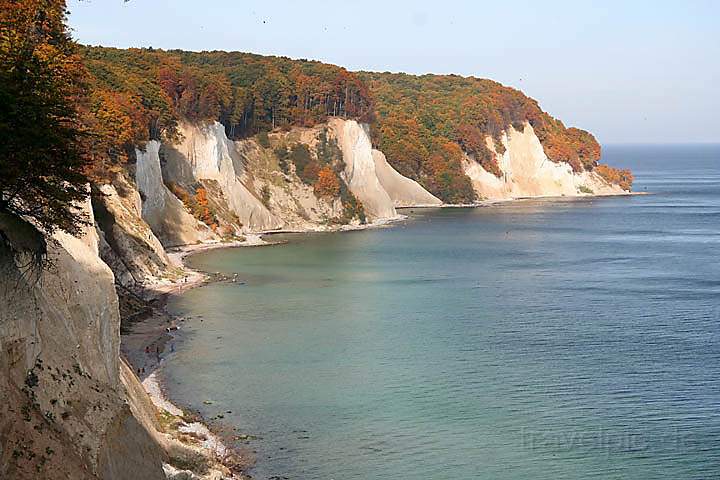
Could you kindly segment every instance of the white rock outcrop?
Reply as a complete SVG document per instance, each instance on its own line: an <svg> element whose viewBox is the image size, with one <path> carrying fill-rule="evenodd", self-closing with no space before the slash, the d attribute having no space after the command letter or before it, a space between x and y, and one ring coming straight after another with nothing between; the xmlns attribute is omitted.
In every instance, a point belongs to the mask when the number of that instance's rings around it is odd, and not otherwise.
<svg viewBox="0 0 720 480"><path fill-rule="evenodd" d="M330 124L342 152L345 164L344 179L350 190L362 203L366 214L369 220L374 221L386 219L392 219L398 217L393 201L378 179L372 151L372 146L368 133L365 128L353 120L331 119Z"/></svg>
<svg viewBox="0 0 720 480"><path fill-rule="evenodd" d="M98 226L100 251L100 256L114 272L116 282L126 287L155 281L166 276L172 264L160 241L142 217L140 193L121 176L117 176L113 183L98 186L99 194L93 199L94 209L97 213L95 220Z"/></svg>
<svg viewBox="0 0 720 480"><path fill-rule="evenodd" d="M214 234L207 227L196 220L185 208L182 202L165 186L159 156L160 142L154 140L147 143L144 151L136 149L136 165L135 180L142 199L142 217L165 246L191 244L215 238Z"/></svg>
<svg viewBox="0 0 720 480"><path fill-rule="evenodd" d="M397 218L398 214L394 207L430 206L441 205L442 201L434 196L413 180L403 176L390 165L382 151L373 149L367 128L354 120L332 119L329 123L343 155L345 166L344 178L352 193L361 201L370 220L375 221Z"/></svg>
<svg viewBox="0 0 720 480"><path fill-rule="evenodd" d="M363 204L367 216L373 221L397 218L398 214L394 207L429 206L439 205L443 203L413 180L403 176L390 165L382 151L373 149L367 128L354 120L332 119L330 125L341 149L345 166L345 180L350 190Z"/></svg>
<svg viewBox="0 0 720 480"><path fill-rule="evenodd" d="M466 157L463 163L464 172L469 177L478 196L484 199L510 199L528 197L580 196L589 194L608 195L625 193L619 186L610 184L597 174L593 172L574 173L568 163L555 163L548 159L539 140L530 124L526 122L522 133L511 126L502 134L501 141L505 149L503 155L497 152L493 139L487 138L488 146L495 156L503 177L498 177L488 172L472 158Z"/></svg>
<svg viewBox="0 0 720 480"><path fill-rule="evenodd" d="M168 146L167 163L165 171L171 180L187 184L201 180L213 180L217 182L230 209L239 219L245 231L256 231L277 229L283 226L283 222L270 212L261 201L246 185L248 179L235 143L227 138L224 127L218 122L207 124L182 124L179 129L181 140Z"/></svg>

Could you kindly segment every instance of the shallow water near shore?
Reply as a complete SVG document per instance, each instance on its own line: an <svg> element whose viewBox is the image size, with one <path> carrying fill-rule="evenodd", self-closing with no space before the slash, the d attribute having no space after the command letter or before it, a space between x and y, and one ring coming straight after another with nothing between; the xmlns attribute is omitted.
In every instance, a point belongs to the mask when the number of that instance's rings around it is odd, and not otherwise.
<svg viewBox="0 0 720 480"><path fill-rule="evenodd" d="M409 219L390 228L345 233L289 235L285 245L209 251L187 259L192 268L238 275L238 282L216 283L193 290L169 301L170 311L188 317L176 353L162 371L172 399L181 405L191 405L208 418L221 414L242 432L263 437L250 443L258 453L253 478L330 479L509 479L716 478L720 472L720 146L606 147L605 159L634 169L637 191L652 191L650 196L523 201L473 209L404 209Z"/></svg>

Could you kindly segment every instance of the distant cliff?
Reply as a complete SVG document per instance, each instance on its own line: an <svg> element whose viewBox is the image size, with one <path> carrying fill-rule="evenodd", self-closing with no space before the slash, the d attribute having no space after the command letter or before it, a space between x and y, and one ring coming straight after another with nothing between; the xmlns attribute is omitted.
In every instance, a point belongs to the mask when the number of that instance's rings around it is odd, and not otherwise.
<svg viewBox="0 0 720 480"><path fill-rule="evenodd" d="M416 75L367 72L362 72L358 74L367 85L373 99L376 114L373 125L373 140L399 172L418 181L445 201L456 202L468 201L475 196L485 197L486 188L478 189L478 181L463 166L468 158L486 172L509 184L492 190L493 197L503 190L503 197L539 195L574 194L576 190L558 188L544 182L551 190L533 189L529 191L513 183L523 175L534 176L529 166L510 179L502 166L508 167L508 158L503 159L507 140L512 140L514 132L524 133L526 126L532 127L527 136L535 138L539 147L534 157L569 167L576 175L595 170L601 157L601 147L591 133L575 128L566 128L563 123L542 110L536 101L517 90L487 79L449 75ZM622 184L623 189L628 190L633 180L629 171L604 168L602 170L608 180Z"/></svg>

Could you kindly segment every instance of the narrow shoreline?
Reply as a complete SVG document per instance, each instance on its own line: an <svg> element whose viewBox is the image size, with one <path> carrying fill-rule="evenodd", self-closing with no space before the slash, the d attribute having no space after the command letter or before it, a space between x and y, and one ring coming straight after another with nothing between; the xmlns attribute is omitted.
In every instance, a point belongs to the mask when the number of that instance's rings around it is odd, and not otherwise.
<svg viewBox="0 0 720 480"><path fill-rule="evenodd" d="M145 312L137 318L132 319L121 337L121 353L135 372L148 396L161 416L168 415L183 419L183 424L178 428L178 432L202 440L198 448L207 459L228 469L231 473L230 477L222 477L238 480L247 477L247 472L254 463L254 459L246 451L230 447L228 441L222 437L228 434L213 427L209 421L190 409L181 408L171 400L161 378L161 369L172 359L175 341L185 319L173 315L165 308L170 297L181 295L191 289L225 279L189 268L184 262L185 258L196 253L223 248L247 247L274 244L262 240L260 235L250 234L242 241L205 243L172 247L167 250L168 256L176 267L181 269L183 274L182 280L144 285L141 292L134 292L145 305ZM176 474L181 470L165 464L166 473Z"/></svg>
<svg viewBox="0 0 720 480"><path fill-rule="evenodd" d="M129 321L121 341L121 352L138 376L156 408L174 416L188 419L182 431L204 439L202 445L205 455L232 471L234 479L245 478L255 462L250 452L228 446L233 437L238 440L237 431L227 432L211 424L210 420L190 410L186 410L173 403L160 376L161 368L173 357L175 341L182 324L187 319L174 316L166 308L169 299L201 286L230 279L223 276L195 270L186 265L185 259L194 254L217 249L277 245L285 242L267 242L261 237L283 234L337 233L388 227L407 219L408 215L398 214L397 217L369 224L312 229L284 230L273 230L247 234L244 241L214 242L168 247L167 253L174 266L183 272L182 280L144 285L141 293L135 293L145 304L146 312ZM528 200L567 200L579 198L596 198L617 196L645 195L649 192L628 192L623 194L601 195L587 195L575 197L554 197L550 196L481 201L472 204L452 205L426 205L395 207L399 210L443 208L470 208L487 207Z"/></svg>

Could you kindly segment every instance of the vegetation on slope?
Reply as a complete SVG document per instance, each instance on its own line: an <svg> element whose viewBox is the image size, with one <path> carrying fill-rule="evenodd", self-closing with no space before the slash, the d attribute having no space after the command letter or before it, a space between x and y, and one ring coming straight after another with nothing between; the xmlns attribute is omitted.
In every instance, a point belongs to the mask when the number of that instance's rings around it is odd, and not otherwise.
<svg viewBox="0 0 720 480"><path fill-rule="evenodd" d="M448 75L414 75L364 72L356 74L339 67L318 62L233 52L194 52L84 47L83 54L87 67L92 74L93 95L97 104L124 117L118 124L125 138L136 138L137 124L146 125L145 138L158 138L162 132L171 134L179 120L217 120L224 124L229 138L237 138L292 126L313 126L332 116L341 116L371 123L374 142L386 155L390 163L404 175L417 180L430 191L448 203L472 202L476 196L462 168L463 154L468 153L488 171L501 176L495 157L485 141L488 136L495 139L495 149L502 153L501 133L511 126L521 131L526 121L532 125L550 160L569 163L575 171L592 170L600 157L600 147L592 135L576 128L569 128L540 109L537 102L519 91L489 80Z"/></svg>
<svg viewBox="0 0 720 480"><path fill-rule="evenodd" d="M501 135L509 126L522 131L526 121L531 124L550 159L569 163L575 171L592 170L600 157L600 146L590 133L574 128L566 128L562 123L541 110L536 101L519 91L490 80L452 75L417 75L361 72L360 76L367 82L375 100L377 120L373 132L374 140L396 169L426 186L433 193L447 200L449 195L445 190L449 185L454 194L469 200L470 191L461 168L462 151L470 155L489 172L500 177L500 171L493 155L486 142L488 136L494 139L495 149L502 153ZM453 145L459 145L463 151L456 149Z"/></svg>
<svg viewBox="0 0 720 480"><path fill-rule="evenodd" d="M161 133L172 133L179 120L217 120L225 125L229 138L237 138L288 126L310 126L323 122L330 116L350 117L366 122L371 120L372 110L370 99L364 83L354 74L343 68L314 61L294 60L235 52L191 52L144 49L121 49L97 47L83 47L85 63L92 76L92 89L95 96L122 104L120 108L130 122L139 121L147 126L146 138L159 138Z"/></svg>
<svg viewBox="0 0 720 480"><path fill-rule="evenodd" d="M632 172L628 169L620 169L601 164L596 167L595 171L609 183L618 185L625 190L630 190L634 179Z"/></svg>
<svg viewBox="0 0 720 480"><path fill-rule="evenodd" d="M343 214L342 223L348 223L356 219L362 223L366 223L366 217L362 203L354 196L341 176L345 168L342 152L338 145L336 140L329 135L328 127L324 127L317 132L317 142L312 150L305 143L277 144L273 149L273 154L277 157L280 168L286 176L292 173L291 164L295 173L304 184L313 187L314 194L319 198L326 197L339 197L343 206Z"/></svg>

